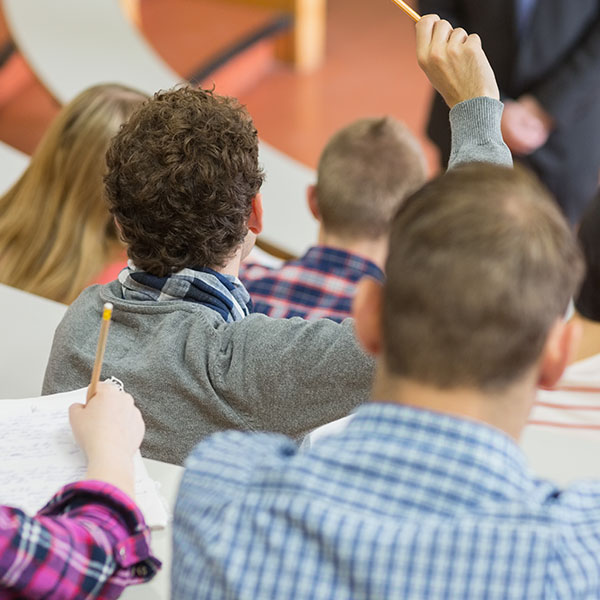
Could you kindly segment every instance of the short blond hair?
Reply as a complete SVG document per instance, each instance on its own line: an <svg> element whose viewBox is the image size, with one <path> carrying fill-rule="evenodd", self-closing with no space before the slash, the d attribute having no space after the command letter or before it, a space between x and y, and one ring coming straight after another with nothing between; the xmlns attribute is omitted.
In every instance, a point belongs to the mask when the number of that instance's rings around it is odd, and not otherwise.
<svg viewBox="0 0 600 600"><path fill-rule="evenodd" d="M317 203L324 227L330 232L345 238L376 239L388 233L391 219L404 199L426 182L426 166L420 145L410 131L398 121L390 117L361 119L343 129L333 136L322 153L318 166Z"/></svg>
<svg viewBox="0 0 600 600"><path fill-rule="evenodd" d="M386 366L392 374L417 380L443 389L465 387L498 391L520 378L539 358L551 326L564 313L582 278L583 263L574 235L546 189L528 172L486 165L474 165L452 171L431 182L409 199L400 210L392 225L385 291L383 328Z"/></svg>

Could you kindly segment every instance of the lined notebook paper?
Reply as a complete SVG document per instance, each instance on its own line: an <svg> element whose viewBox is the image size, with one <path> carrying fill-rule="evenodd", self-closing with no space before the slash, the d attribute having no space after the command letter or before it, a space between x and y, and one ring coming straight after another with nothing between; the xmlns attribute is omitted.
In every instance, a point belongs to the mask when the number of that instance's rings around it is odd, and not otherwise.
<svg viewBox="0 0 600 600"><path fill-rule="evenodd" d="M75 441L69 422L68 407L75 402L85 403L86 388L70 392L30 399L0 400L0 494L0 504L19 507L32 515L43 507L63 485L83 479L86 471L86 457ZM155 529L166 527L168 519L167 511L158 493L156 483L149 477L139 451L134 459L135 473L135 499L143 514L148 525Z"/></svg>

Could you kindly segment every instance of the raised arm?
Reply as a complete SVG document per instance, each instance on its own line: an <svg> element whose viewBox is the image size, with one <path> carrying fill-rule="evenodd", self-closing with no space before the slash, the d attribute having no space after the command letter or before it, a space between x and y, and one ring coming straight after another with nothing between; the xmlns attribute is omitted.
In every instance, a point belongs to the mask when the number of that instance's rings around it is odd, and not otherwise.
<svg viewBox="0 0 600 600"><path fill-rule="evenodd" d="M449 168L472 162L487 162L505 166L512 166L512 157L502 138L501 128L502 105L499 99L499 91L495 76L482 48L479 36L469 35L461 28L453 29L449 23L435 15L426 15L416 24L417 38L417 55L419 64L436 90L440 93L450 108L450 120L452 132L452 148Z"/></svg>
<svg viewBox="0 0 600 600"><path fill-rule="evenodd" d="M252 315L230 330L230 337L227 341L218 364L213 365L215 381L219 382L219 392L226 402L245 415L249 426L254 429L278 432L297 438L317 427L346 415L369 398L375 362L361 351L355 338L352 320L348 319L341 324L326 319L310 322L298 318L288 319L274 319L269 322L268 335L264 334L267 317L260 315Z"/></svg>

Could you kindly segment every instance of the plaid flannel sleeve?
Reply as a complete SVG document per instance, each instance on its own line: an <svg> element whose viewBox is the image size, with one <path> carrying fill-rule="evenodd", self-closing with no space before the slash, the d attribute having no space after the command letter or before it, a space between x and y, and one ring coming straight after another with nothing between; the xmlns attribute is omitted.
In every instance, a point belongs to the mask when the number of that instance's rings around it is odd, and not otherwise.
<svg viewBox="0 0 600 600"><path fill-rule="evenodd" d="M90 598L110 599L117 598L125 586L150 580L160 567L160 561L151 555L149 530L137 506L128 496L112 485L97 481L83 481L63 487L35 517L28 516L17 508L0 507L0 598L20 597L57 599Z"/></svg>

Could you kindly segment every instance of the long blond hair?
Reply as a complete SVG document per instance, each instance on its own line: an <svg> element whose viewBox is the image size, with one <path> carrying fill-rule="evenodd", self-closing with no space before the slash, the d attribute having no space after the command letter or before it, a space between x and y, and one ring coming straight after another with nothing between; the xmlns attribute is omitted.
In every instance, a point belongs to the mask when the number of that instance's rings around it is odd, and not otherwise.
<svg viewBox="0 0 600 600"><path fill-rule="evenodd" d="M0 282L61 302L70 303L81 291L123 248L105 201L103 178L106 170L105 156L110 140L125 120L147 98L141 92L117 84L106 84L92 87L81 93L62 109L45 134L23 175L0 199Z"/></svg>

